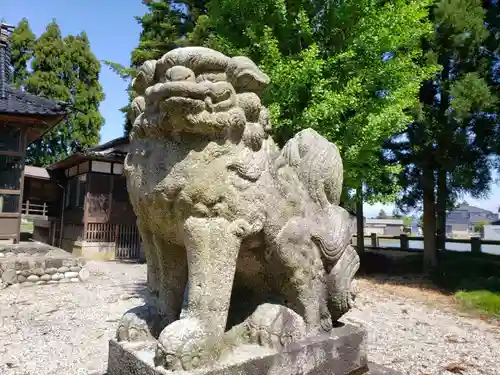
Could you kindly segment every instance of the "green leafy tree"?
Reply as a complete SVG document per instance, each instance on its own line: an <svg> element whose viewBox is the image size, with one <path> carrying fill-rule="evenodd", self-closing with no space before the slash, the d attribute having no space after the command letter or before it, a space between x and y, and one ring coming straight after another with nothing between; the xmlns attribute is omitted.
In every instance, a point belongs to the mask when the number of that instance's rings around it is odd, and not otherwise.
<svg viewBox="0 0 500 375"><path fill-rule="evenodd" d="M19 88L23 87L29 74L28 69L28 64L33 55L33 49L36 38L30 27L27 19L23 18L18 24L11 34L9 40L10 40L11 54L11 62L13 69L13 75L12 80L14 85Z"/></svg>
<svg viewBox="0 0 500 375"><path fill-rule="evenodd" d="M413 218L408 216L404 216L403 219L403 226L406 228L410 228L412 223L413 223L414 219Z"/></svg>
<svg viewBox="0 0 500 375"><path fill-rule="evenodd" d="M488 12L499 12L495 2L472 0L441 0L436 2L430 13L430 19L434 25L434 36L424 41L423 46L427 57L437 62L442 68L437 75L423 84L420 90L420 104L414 109L414 121L409 124L405 132L392 139L387 146L391 151L388 159L404 166L400 178L400 183L404 188L404 193L397 204L404 210L418 208L423 203L424 221L424 266L429 269L437 265L437 248L444 248L446 215L447 210L452 207L457 197L465 193L478 197L487 192L491 179L492 156L498 151L498 137L496 121L497 101L495 94L495 77L498 42L496 37L492 40L489 28L496 27L494 23L485 23Z"/></svg>
<svg viewBox="0 0 500 375"><path fill-rule="evenodd" d="M180 27L172 13L171 2L148 2L148 12L142 22L143 30L138 49L132 53L132 68L149 58L157 58L175 46L196 44L213 48L230 55L245 55L250 57L271 77L272 83L262 99L270 109L276 138L281 145L302 128L312 127L339 146L345 165L345 186L342 203L348 207L353 204L353 190L357 191L357 216L362 217L363 198L369 201L387 201L393 199L399 188L395 178L400 169L396 166L382 164L381 143L396 132L402 132L411 118L408 109L415 106L420 83L434 75L437 66L425 60L419 42L433 33L432 25L427 20L429 0L398 0L392 1L370 0L335 2L295 0L254 2L247 0L212 0L208 2L185 3L178 15L187 19L186 27ZM124 76L128 73L119 67L118 72ZM362 220L358 220L358 230L362 230Z"/></svg>
<svg viewBox="0 0 500 375"><path fill-rule="evenodd" d="M396 208L395 208L392 213L392 217L398 219L402 218L403 216L401 212Z"/></svg>
<svg viewBox="0 0 500 375"><path fill-rule="evenodd" d="M387 219L388 217L388 216L385 211L386 210L381 209L378 215L377 214L377 219Z"/></svg>
<svg viewBox="0 0 500 375"><path fill-rule="evenodd" d="M73 103L76 110L67 120L53 129L42 138L31 144L27 153L27 163L40 166L44 166L55 162L74 152L99 143L99 134L103 119L98 110L99 103L105 98L98 80L100 69L100 63L91 52L89 42L85 33L64 38L57 23L54 19L47 27L44 33L32 43L32 50L27 49L28 43L14 43L12 47L14 56L20 56L24 51L31 56L31 72L19 83L30 93L57 100ZM22 64L18 64L19 78L24 73ZM27 20L25 26L29 29Z"/></svg>
<svg viewBox="0 0 500 375"><path fill-rule="evenodd" d="M362 201L391 201L399 189L395 176L399 171L397 166L383 165L380 150L382 142L397 132L402 132L411 118L407 110L416 105L420 82L432 76L437 67L423 59L420 41L432 33L432 25L426 21L429 1L394 1L390 2L369 0L336 2L312 1L290 1L276 2L268 0L255 3L248 0L212 0L208 5L208 13L200 18L193 34L205 35L205 45L231 55L242 54L249 56L269 74L272 82L263 99L270 109L276 138L282 144L302 128L311 127L339 146L345 166L343 205L353 207L352 190L356 190L356 212L358 216L358 232L362 232Z"/></svg>
<svg viewBox="0 0 500 375"><path fill-rule="evenodd" d="M483 229L484 231L484 226L489 224L490 223L486 220L482 220L477 222L474 224L474 231L478 233L482 233Z"/></svg>

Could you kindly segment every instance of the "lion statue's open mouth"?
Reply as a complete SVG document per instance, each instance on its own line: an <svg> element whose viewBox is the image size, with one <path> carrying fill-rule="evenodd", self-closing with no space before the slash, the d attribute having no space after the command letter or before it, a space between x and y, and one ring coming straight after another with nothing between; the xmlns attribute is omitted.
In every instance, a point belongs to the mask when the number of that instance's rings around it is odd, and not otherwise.
<svg viewBox="0 0 500 375"><path fill-rule="evenodd" d="M206 48L190 47L172 50L157 61L148 61L141 68L132 85L138 95L133 101L129 115L133 125L130 151L124 162L130 198L135 211L148 265L148 285L157 301L124 315L117 334L118 340L133 341L151 339L158 340L155 364L171 369L186 369L207 365L221 353L217 348L221 343L252 343L272 347L283 347L310 335L331 331L334 324L352 306L356 291L353 278L359 266L359 257L350 244L353 228L352 218L339 204L343 175L342 161L337 148L312 129L302 130L280 150L271 138L269 115L259 96L270 80L251 60L244 57L231 58ZM188 282L186 318L179 319Z"/></svg>

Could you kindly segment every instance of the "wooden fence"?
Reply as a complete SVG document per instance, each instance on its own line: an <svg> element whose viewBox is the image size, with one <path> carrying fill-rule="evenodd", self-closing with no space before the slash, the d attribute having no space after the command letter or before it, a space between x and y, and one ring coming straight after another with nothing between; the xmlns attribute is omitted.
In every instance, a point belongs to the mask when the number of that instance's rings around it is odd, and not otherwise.
<svg viewBox="0 0 500 375"><path fill-rule="evenodd" d="M398 251L419 252L423 250L423 248L410 248L410 241L424 241L424 237L417 237L409 236L406 234L402 234L398 236L378 235L375 233L371 233L371 235L365 235L364 238L370 238L370 245L365 244L365 248L369 249ZM446 243L470 244L470 252L477 254L482 253L482 245L487 245L500 246L500 241L492 240L486 240L479 237L473 237L466 239L446 238ZM399 242L399 247L393 246L380 246L380 240L390 240ZM356 236L353 236L352 244L356 245ZM452 249L447 249L453 251Z"/></svg>
<svg viewBox="0 0 500 375"><path fill-rule="evenodd" d="M31 216L40 216L44 217L48 216L48 206L46 202L42 204L36 204L32 203L28 200L22 203L22 212L20 212L24 215Z"/></svg>
<svg viewBox="0 0 500 375"><path fill-rule="evenodd" d="M120 224L98 223L88 223L85 233L85 241L92 242L101 242L114 243L116 248L116 258L123 259L138 259L140 255L141 239L136 225L132 224Z"/></svg>

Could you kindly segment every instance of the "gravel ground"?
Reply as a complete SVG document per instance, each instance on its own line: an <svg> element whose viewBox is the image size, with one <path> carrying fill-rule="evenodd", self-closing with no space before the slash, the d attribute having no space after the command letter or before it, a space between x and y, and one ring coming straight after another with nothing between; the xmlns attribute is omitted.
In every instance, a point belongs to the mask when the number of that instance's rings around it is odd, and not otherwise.
<svg viewBox="0 0 500 375"><path fill-rule="evenodd" d="M124 311L141 303L145 290L145 265L104 262L89 262L87 266L91 272L91 278L85 283L23 288L10 287L0 291L0 375L69 375L104 374L107 362L107 341L114 336L117 323ZM357 306L343 318L345 322L364 325L369 331L369 358L373 361L401 371L405 375L450 375L454 374L473 375L500 375L500 328L476 319L460 316L451 309L435 309L415 300L395 295L366 281L360 281L361 295L357 301Z"/></svg>

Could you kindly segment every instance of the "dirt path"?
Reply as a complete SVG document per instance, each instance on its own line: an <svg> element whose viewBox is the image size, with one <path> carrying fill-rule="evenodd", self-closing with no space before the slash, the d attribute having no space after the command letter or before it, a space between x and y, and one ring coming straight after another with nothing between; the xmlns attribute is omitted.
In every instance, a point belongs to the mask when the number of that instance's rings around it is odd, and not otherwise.
<svg viewBox="0 0 500 375"><path fill-rule="evenodd" d="M107 341L114 336L117 323L124 311L141 303L145 292L145 265L116 263L88 262L92 277L85 283L21 288L10 287L0 291L0 375L85 375L105 372L107 361ZM452 306L447 308L447 297L436 294L406 290L399 287L392 291L390 285L378 285L371 281L360 279L361 294L354 309L343 318L345 322L364 325L369 331L369 356L371 360L399 370L405 375L449 375L453 374L476 375L500 375L500 328L478 320L458 315ZM432 308L432 299L440 300L440 308ZM453 372L445 371L446 366ZM420 298L429 300L427 304Z"/></svg>

